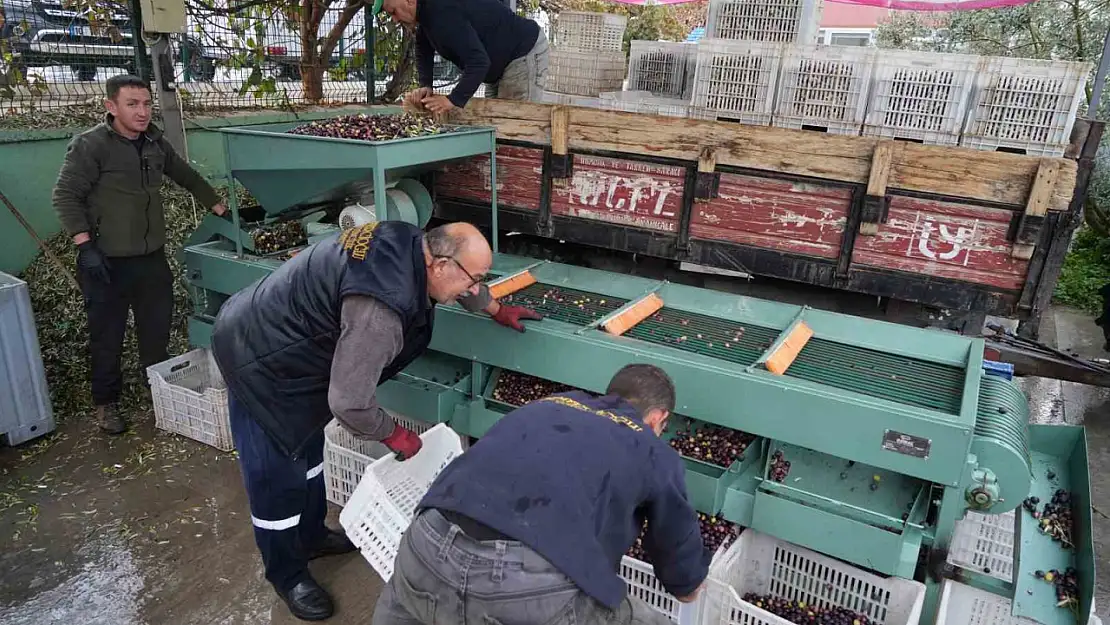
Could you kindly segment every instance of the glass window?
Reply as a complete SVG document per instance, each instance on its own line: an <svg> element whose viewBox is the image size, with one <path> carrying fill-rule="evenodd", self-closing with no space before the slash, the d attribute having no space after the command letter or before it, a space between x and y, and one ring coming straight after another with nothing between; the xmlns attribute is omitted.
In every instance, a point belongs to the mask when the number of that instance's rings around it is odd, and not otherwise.
<svg viewBox="0 0 1110 625"><path fill-rule="evenodd" d="M865 34L837 34L832 34L830 44L836 46L852 46L865 47L869 45L870 41L869 35Z"/></svg>

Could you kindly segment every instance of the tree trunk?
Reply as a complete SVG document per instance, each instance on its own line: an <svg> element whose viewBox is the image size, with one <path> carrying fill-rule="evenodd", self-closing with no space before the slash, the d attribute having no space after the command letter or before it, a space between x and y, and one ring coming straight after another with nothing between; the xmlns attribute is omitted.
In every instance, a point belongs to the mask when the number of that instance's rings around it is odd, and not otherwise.
<svg viewBox="0 0 1110 625"><path fill-rule="evenodd" d="M415 45L412 36L405 30L403 37L401 47L402 52L391 78L387 84L382 99L382 103L394 103L410 88L413 83L412 73L415 65Z"/></svg>

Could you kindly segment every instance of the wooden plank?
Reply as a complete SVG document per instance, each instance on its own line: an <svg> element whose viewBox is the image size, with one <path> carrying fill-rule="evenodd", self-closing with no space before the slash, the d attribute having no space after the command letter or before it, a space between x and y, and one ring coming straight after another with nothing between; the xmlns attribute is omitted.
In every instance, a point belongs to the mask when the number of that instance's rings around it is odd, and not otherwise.
<svg viewBox="0 0 1110 625"><path fill-rule="evenodd" d="M891 140L882 140L877 143L874 150L866 193L864 215L859 227L859 234L867 236L873 236L877 234L886 202L886 193L895 150L895 143Z"/></svg>
<svg viewBox="0 0 1110 625"><path fill-rule="evenodd" d="M887 222L880 225L878 236L856 238L851 265L855 268L863 266L979 284L995 289L1017 291L1023 285L1029 262L1011 257L1011 245L1007 237L1013 210L892 195Z"/></svg>
<svg viewBox="0 0 1110 625"><path fill-rule="evenodd" d="M716 149L707 147L703 149L698 159L698 172L711 173L715 171L717 163L717 158Z"/></svg>
<svg viewBox="0 0 1110 625"><path fill-rule="evenodd" d="M879 138L844 136L776 128L572 107L565 107L569 112L567 139L569 150L612 151L698 162L706 146L715 146L718 165L737 167L867 185L870 178L872 156ZM1035 157L958 148L899 143L892 159L888 188L1025 207L1039 162ZM464 110L462 118L468 124L496 126L498 138L523 141L541 145L550 144L553 105L473 99ZM1077 163L1059 159L1059 177L1047 209L1066 210L1075 182Z"/></svg>
<svg viewBox="0 0 1110 625"><path fill-rule="evenodd" d="M875 145L867 189L867 196L880 197L885 197L891 169L895 146L893 141L881 141Z"/></svg>
<svg viewBox="0 0 1110 625"><path fill-rule="evenodd" d="M562 107L556 107L552 109L551 120L551 137L552 153L562 156L569 154L568 145L569 109Z"/></svg>
<svg viewBox="0 0 1110 625"><path fill-rule="evenodd" d="M1039 236L1041 227L1054 193L1059 172L1059 159L1045 159L1041 161L1034 180L1033 187L1029 195L1017 238L1013 246L1012 255L1016 258L1026 260L1031 259L1035 246L1035 241Z"/></svg>

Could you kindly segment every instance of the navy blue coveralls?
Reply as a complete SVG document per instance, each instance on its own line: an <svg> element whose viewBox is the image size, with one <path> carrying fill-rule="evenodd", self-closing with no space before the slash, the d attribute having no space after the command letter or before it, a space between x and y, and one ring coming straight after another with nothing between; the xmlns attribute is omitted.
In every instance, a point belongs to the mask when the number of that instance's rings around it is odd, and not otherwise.
<svg viewBox="0 0 1110 625"><path fill-rule="evenodd" d="M342 298L351 295L370 296L392 309L403 320L404 346L382 373L378 385L394 376L426 349L431 337L435 308L428 296L422 230L402 222L382 222L348 230L310 246L269 275L231 297L220 310L212 337L212 350L229 390L231 428L244 476L257 543L261 552L268 581L284 593L308 577L307 555L325 536L326 499L323 478L323 429L331 418L328 397L331 364L340 330Z"/></svg>

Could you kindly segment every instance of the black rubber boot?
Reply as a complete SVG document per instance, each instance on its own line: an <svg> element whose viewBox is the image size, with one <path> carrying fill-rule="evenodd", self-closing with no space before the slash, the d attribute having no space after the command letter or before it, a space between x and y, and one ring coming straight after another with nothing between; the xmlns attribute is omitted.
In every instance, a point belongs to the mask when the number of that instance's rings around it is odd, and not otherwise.
<svg viewBox="0 0 1110 625"><path fill-rule="evenodd" d="M106 433L113 435L117 435L126 431L127 427L123 417L119 415L117 407L114 403L96 407L97 419L99 427Z"/></svg>

